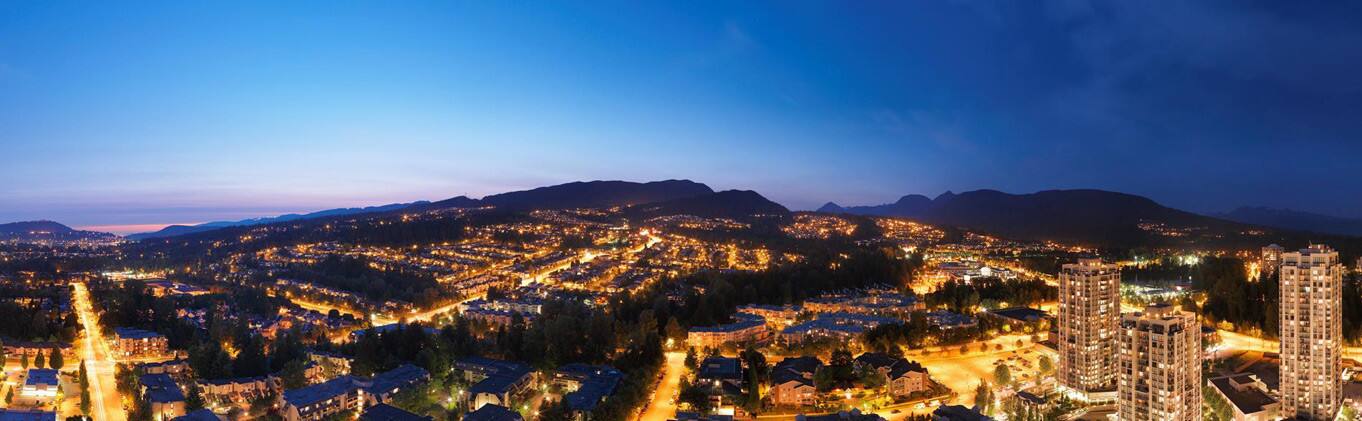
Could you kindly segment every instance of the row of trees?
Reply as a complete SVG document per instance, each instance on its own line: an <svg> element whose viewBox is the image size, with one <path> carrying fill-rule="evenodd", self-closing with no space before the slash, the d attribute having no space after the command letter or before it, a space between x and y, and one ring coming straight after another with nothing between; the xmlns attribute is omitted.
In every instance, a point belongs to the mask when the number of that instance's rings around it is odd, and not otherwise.
<svg viewBox="0 0 1362 421"><path fill-rule="evenodd" d="M64 358L60 350L54 349L51 353L46 353L39 351L33 359L31 365L27 354L20 355L20 364L23 369L34 368L48 368L60 370L65 366ZM8 357L0 352L0 361L3 361Z"/></svg>
<svg viewBox="0 0 1362 421"><path fill-rule="evenodd" d="M935 291L926 295L924 302L935 309L943 307L958 313L973 314L977 308L999 308L1004 306L1030 306L1038 303L1055 300L1057 296L1057 288L1049 285L1038 279L1026 279L1004 280L994 277L986 277L963 281L947 281Z"/></svg>

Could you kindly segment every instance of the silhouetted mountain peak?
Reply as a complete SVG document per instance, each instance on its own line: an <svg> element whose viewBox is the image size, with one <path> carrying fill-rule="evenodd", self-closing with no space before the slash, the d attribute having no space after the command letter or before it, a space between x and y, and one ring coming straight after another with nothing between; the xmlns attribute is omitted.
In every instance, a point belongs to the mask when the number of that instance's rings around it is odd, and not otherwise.
<svg viewBox="0 0 1362 421"><path fill-rule="evenodd" d="M47 220L34 220L0 224L0 240L36 241L41 240L74 240L108 238L113 238L113 234L92 231L76 230L58 222Z"/></svg>
<svg viewBox="0 0 1362 421"><path fill-rule="evenodd" d="M662 202L635 206L630 209L630 213L636 216L650 217L668 215L691 215L703 217L741 219L757 215L787 215L790 211L783 206L767 199L755 191L747 190L727 190L709 194L689 197Z"/></svg>
<svg viewBox="0 0 1362 421"><path fill-rule="evenodd" d="M844 213L845 209L839 205L833 202L827 202L816 210L815 212L824 213Z"/></svg>
<svg viewBox="0 0 1362 421"><path fill-rule="evenodd" d="M520 191L491 195L483 198L482 202L501 208L514 210L576 208L601 208L634 205L659 202L715 193L709 186L688 180L667 180L643 183L613 180L609 181L598 181L575 182Z"/></svg>

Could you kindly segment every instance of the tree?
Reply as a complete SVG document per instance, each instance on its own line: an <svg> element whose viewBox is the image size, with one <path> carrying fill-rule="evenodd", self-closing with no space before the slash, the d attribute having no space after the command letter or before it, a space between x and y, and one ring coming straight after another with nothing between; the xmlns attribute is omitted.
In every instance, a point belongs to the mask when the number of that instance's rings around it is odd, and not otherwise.
<svg viewBox="0 0 1362 421"><path fill-rule="evenodd" d="M81 412L86 415L90 415L91 407L90 396L88 387L82 387L80 393L80 401L79 408Z"/></svg>
<svg viewBox="0 0 1362 421"><path fill-rule="evenodd" d="M52 354L48 363L51 368L58 370L62 369L64 365L64 359L60 351L55 350Z"/></svg>
<svg viewBox="0 0 1362 421"><path fill-rule="evenodd" d="M185 403L187 412L202 409L206 403L200 388L196 382L191 381L188 388Z"/></svg>
<svg viewBox="0 0 1362 421"><path fill-rule="evenodd" d="M687 333L680 325L676 317L673 316L669 318L665 328L665 334L668 339L680 343L684 343L687 337Z"/></svg>
<svg viewBox="0 0 1362 421"><path fill-rule="evenodd" d="M1042 373L1050 373L1053 369L1053 364L1051 360L1048 356L1040 356L1038 360L1038 367Z"/></svg>
<svg viewBox="0 0 1362 421"><path fill-rule="evenodd" d="M44 353L40 350L37 354L34 361L34 367L40 369L44 367L46 362L45 358Z"/></svg>
<svg viewBox="0 0 1362 421"><path fill-rule="evenodd" d="M21 355L21 367L26 370L29 366L29 359L26 353Z"/></svg>
<svg viewBox="0 0 1362 421"><path fill-rule="evenodd" d="M689 405L693 411L704 413L708 412L710 403L709 396L701 386L689 383L683 380L679 386L678 401Z"/></svg>
<svg viewBox="0 0 1362 421"><path fill-rule="evenodd" d="M974 406L980 413L987 414L991 411L994 399L992 389L986 381L981 380L976 388L975 393Z"/></svg>
<svg viewBox="0 0 1362 421"><path fill-rule="evenodd" d="M1008 364L996 364L993 374L996 383L1003 386L1009 386L1012 382L1012 378Z"/></svg>
<svg viewBox="0 0 1362 421"><path fill-rule="evenodd" d="M78 374L78 378L79 384L81 388L88 388L89 384L88 373L84 359L79 362Z"/></svg>

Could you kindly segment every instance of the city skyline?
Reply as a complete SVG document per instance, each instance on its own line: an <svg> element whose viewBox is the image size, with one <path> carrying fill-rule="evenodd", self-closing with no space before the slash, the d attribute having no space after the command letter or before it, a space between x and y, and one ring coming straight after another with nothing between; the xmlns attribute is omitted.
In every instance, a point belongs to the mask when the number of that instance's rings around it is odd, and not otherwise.
<svg viewBox="0 0 1362 421"><path fill-rule="evenodd" d="M903 195L992 188L1017 194L1049 189L1094 188L1143 195L1173 207L1201 213L1260 205L1362 218L1362 196L1345 177L1326 177L1353 167L1362 87L1350 71L1362 63L1362 33L1350 24L1360 13L1349 5L1181 4L1174 7L1056 2L1034 8L984 3L876 4L859 11L806 2L776 8L753 3L672 8L660 5L422 5L393 9L342 3L317 16L315 4L105 5L52 2L5 5L0 17L0 140L7 152L0 159L0 221L51 219L79 226L186 223L496 193L578 180L691 178L721 189L753 189L793 209L812 209L829 200L844 205L889 203ZM1290 189L1272 180L1291 177L1325 179L1318 189ZM1308 167L1277 159L1304 149L1318 159Z"/></svg>

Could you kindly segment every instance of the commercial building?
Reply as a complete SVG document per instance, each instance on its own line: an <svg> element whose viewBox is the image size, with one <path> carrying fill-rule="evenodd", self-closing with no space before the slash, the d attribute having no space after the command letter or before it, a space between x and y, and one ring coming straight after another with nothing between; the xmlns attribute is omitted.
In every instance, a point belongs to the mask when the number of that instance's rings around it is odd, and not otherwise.
<svg viewBox="0 0 1362 421"><path fill-rule="evenodd" d="M1280 327L1281 359L1280 372L1281 416L1322 420L1331 419L1337 414L1342 397L1341 363L1342 337L1341 327L1342 267L1337 252L1323 245L1313 245L1297 252L1283 253L1280 274Z"/></svg>
<svg viewBox="0 0 1362 421"><path fill-rule="evenodd" d="M57 397L59 389L59 379L57 370L53 369L27 369L21 391L19 395L25 402L29 402L40 405L50 402Z"/></svg>
<svg viewBox="0 0 1362 421"><path fill-rule="evenodd" d="M1232 409L1232 421L1269 421L1277 418L1280 408L1280 402L1270 394L1267 385L1252 374L1248 373L1211 378L1206 383L1216 391L1219 398L1226 401Z"/></svg>
<svg viewBox="0 0 1362 421"><path fill-rule="evenodd" d="M1201 332L1195 314L1181 311L1166 303L1147 306L1143 312L1131 313L1122 317L1118 356L1118 419L1130 421L1198 421L1202 419L1201 364Z"/></svg>
<svg viewBox="0 0 1362 421"><path fill-rule="evenodd" d="M1118 265L1104 263L1099 259L1081 259L1076 263L1063 265L1059 278L1059 301L1057 323L1059 362L1056 376L1060 388L1072 397L1092 401L1107 401L1114 398L1116 374L1116 338L1119 319L1119 298L1120 276Z"/></svg>

